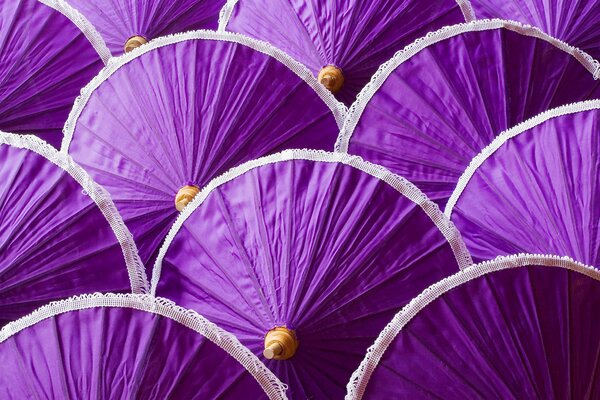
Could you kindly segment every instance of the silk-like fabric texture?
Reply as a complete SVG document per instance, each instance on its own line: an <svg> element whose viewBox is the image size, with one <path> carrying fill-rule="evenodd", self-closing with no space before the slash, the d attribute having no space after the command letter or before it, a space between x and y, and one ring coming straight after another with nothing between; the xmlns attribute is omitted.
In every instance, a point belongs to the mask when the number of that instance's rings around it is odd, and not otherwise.
<svg viewBox="0 0 600 400"><path fill-rule="evenodd" d="M344 87L336 96L349 106L354 100L356 95L370 79L380 65L392 57L394 53L418 38L443 26L466 21L457 2L450 0L368 0L239 0L233 7L231 15L225 29L247 35L273 44L310 68L315 75L326 65L335 65L343 70L345 81Z"/></svg>
<svg viewBox="0 0 600 400"><path fill-rule="evenodd" d="M475 260L486 260L497 256L522 252L546 253L567 256L589 265L600 267L600 110L594 109L552 118L509 139L477 168L453 208L451 217L463 234L466 243Z"/></svg>
<svg viewBox="0 0 600 400"><path fill-rule="evenodd" d="M289 360L267 360L266 364L289 388L289 398L343 398L346 382L379 332L398 310L427 286L459 270L458 262L448 241L424 210L389 184L354 167L336 162L320 162L296 159L269 163L248 171L215 188L183 224L167 251L163 263L156 294L195 310L234 334L255 353L262 357L264 336L272 327L285 326L296 330L300 345L295 355ZM423 208L436 208L433 203L425 202Z"/></svg>
<svg viewBox="0 0 600 400"><path fill-rule="evenodd" d="M382 399L401 398L422 399L441 398L452 400L481 398L548 399L592 399L600 397L600 387L598 383L598 355L600 351L600 321L597 317L597 311L600 306L600 282L580 273L554 267L528 266L493 272L466 283L443 294L419 312L400 332L391 343L370 378L363 399Z"/></svg>
<svg viewBox="0 0 600 400"><path fill-rule="evenodd" d="M56 147L60 146L62 138L62 129L75 99L79 94L81 89L103 66L100 56L78 27L62 14L36 0L0 0L0 130L15 133L35 134Z"/></svg>
<svg viewBox="0 0 600 400"><path fill-rule="evenodd" d="M441 205L445 204L462 173L472 159L502 131L553 107L587 99L600 97L600 81L595 81L591 73L573 56L544 40L518 33L505 28L462 33L427 46L395 68L368 102L355 128L347 126L351 133L348 152L359 155L367 160L384 166L414 183L432 199Z"/></svg>

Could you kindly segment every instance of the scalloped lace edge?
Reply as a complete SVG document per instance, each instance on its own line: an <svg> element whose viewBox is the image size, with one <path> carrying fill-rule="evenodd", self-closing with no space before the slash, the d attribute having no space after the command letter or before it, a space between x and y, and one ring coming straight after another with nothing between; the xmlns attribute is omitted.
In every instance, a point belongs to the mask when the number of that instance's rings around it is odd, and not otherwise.
<svg viewBox="0 0 600 400"><path fill-rule="evenodd" d="M100 57L105 65L108 63L112 55L103 38L89 20L82 15L79 11L63 0L37 0L41 3L59 12L75 24L89 41Z"/></svg>
<svg viewBox="0 0 600 400"><path fill-rule="evenodd" d="M353 167L387 183L407 198L419 206L430 218L448 242L456 259L459 269L464 269L474 263L458 230L450 220L442 213L437 204L429 200L421 190L404 178L391 172L384 167L365 161L360 157L341 153L333 153L320 150L300 149L290 149L284 151L246 162L211 180L194 198L179 215L176 221L171 227L167 236L161 247L153 269L150 292L154 295L160 278L164 258L172 242L184 223L215 189L220 186L253 169L270 164L294 160L302 160L319 162L340 163Z"/></svg>
<svg viewBox="0 0 600 400"><path fill-rule="evenodd" d="M144 293L148 291L148 282L144 266L138 254L137 247L131 234L107 191L93 180L71 157L60 152L49 144L36 136L7 133L0 131L0 144L3 144L35 152L65 171L82 187L83 193L89 196L96 204L108 222L121 247L127 269L131 287L132 293Z"/></svg>
<svg viewBox="0 0 600 400"><path fill-rule="evenodd" d="M147 294L132 294L95 293L75 296L62 300L52 302L15 321L8 324L0 330L0 343L23 330L28 328L41 321L62 314L74 311L100 307L115 308L129 308L147 312L171 319L202 335L229 354L245 368L256 380L271 399L287 399L285 392L287 388L259 359L232 334L220 328L193 310L186 309L167 299L154 297Z"/></svg>
<svg viewBox="0 0 600 400"><path fill-rule="evenodd" d="M456 0L456 2L459 6L464 17L466 22L470 22L475 20L476 19L474 10L470 1L471 0Z"/></svg>
<svg viewBox="0 0 600 400"><path fill-rule="evenodd" d="M60 152L67 152L73 137L75 127L78 119L93 92L106 80L120 68L140 56L157 48L189 40L212 40L236 43L248 47L273 58L287 67L312 88L328 107L331 111L339 128L341 128L346 115L347 109L345 105L337 100L325 87L318 82L309 69L282 51L267 43L253 39L238 33L203 30L198 30L158 37L128 53L110 59L108 65L99 72L81 91L81 95L76 98L73 107L65 124L63 131L64 135Z"/></svg>
<svg viewBox="0 0 600 400"><path fill-rule="evenodd" d="M453 210L469 182L479 167L502 146L509 140L551 119L566 115L595 110L600 110L600 99L595 100L590 100L568 104L543 112L502 132L487 146L478 154L473 158L459 179L446 205L444 213L450 219L453 211Z"/></svg>
<svg viewBox="0 0 600 400"><path fill-rule="evenodd" d="M581 273L593 279L600 281L600 271L595 268L575 261L568 257L561 257L553 255L519 254L508 256L502 256L490 261L486 261L472 266L440 281L432 285L426 289L398 312L392 320L381 332L373 345L369 347L363 360L358 368L352 375L347 385L347 391L346 400L357 400L362 399L371 376L385 352L395 338L408 322L429 304L445 293L467 282L493 272L513 268L537 265L551 267L562 268Z"/></svg>
<svg viewBox="0 0 600 400"><path fill-rule="evenodd" d="M372 77L370 82L359 92L354 103L350 107L343 125L336 142L335 151L347 153L351 138L363 112L371 99L397 67L424 49L429 46L458 35L469 32L503 29L507 29L520 34L540 39L571 55L583 65L592 75L596 79L600 78L600 64L589 55L581 50L549 35L537 28L514 21L498 19L482 19L442 28L416 40L398 52L389 60L382 64Z"/></svg>

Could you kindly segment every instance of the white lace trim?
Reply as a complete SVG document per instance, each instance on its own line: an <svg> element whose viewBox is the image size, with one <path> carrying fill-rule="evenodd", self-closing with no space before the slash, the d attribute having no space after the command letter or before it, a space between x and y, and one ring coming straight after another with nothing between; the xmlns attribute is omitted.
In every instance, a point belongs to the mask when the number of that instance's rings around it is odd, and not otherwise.
<svg viewBox="0 0 600 400"><path fill-rule="evenodd" d="M133 294L95 293L81 295L50 303L34 311L30 314L8 324L0 330L0 343L41 321L68 312L101 307L114 308L129 308L147 312L171 319L200 334L221 348L241 364L256 380L271 399L287 399L285 392L287 388L261 361L232 334L220 328L194 311L180 307L168 299L158 298L145 294Z"/></svg>
<svg viewBox="0 0 600 400"><path fill-rule="evenodd" d="M317 81L308 68L293 59L288 55L268 43L256 40L237 33L202 30L188 32L159 37L133 50L118 57L111 58L107 66L98 73L89 84L82 89L81 94L76 100L63 129L64 135L60 152L67 152L71 142L77 121L86 104L94 91L117 70L139 56L158 48L189 40L212 40L236 43L246 46L275 59L286 66L311 87L330 109L339 128L343 125L347 110L344 104L336 100L332 93Z"/></svg>
<svg viewBox="0 0 600 400"><path fill-rule="evenodd" d="M219 15L218 26L218 31L226 31L226 28L229 22L234 8L237 4L239 0L227 0L227 1L221 10Z"/></svg>
<svg viewBox="0 0 600 400"><path fill-rule="evenodd" d="M512 268L532 266L542 266L562 268L581 273L593 279L600 281L600 271L594 268L575 261L567 257L548 255L519 254L501 257L472 266L440 281L426 289L402 309L382 331L372 346L368 349L365 357L358 368L352 375L347 385L347 391L346 400L357 400L362 399L371 376L387 349L398 334L415 315L429 304L447 292L465 283L493 272Z"/></svg>
<svg viewBox="0 0 600 400"><path fill-rule="evenodd" d="M102 37L92 24L77 10L63 0L37 0L41 3L61 13L76 25L91 43L93 47L97 52L104 63L106 65L111 57L111 53Z"/></svg>
<svg viewBox="0 0 600 400"><path fill-rule="evenodd" d="M466 22L470 22L476 19L474 10L470 2L470 0L456 0L456 2L459 6L462 12Z"/></svg>
<svg viewBox="0 0 600 400"><path fill-rule="evenodd" d="M411 44L399 51L389 60L381 65L368 83L357 96L355 101L349 109L335 146L335 152L348 152L349 142L361 116L370 100L396 68L422 50L429 46L450 38L464 33L497 29L506 29L523 35L537 38L545 41L576 58L597 80L600 75L600 64L589 55L579 49L548 35L537 28L517 22L498 19L478 20L445 27L437 31L429 33L425 36L416 40Z"/></svg>
<svg viewBox="0 0 600 400"><path fill-rule="evenodd" d="M422 208L438 228L449 243L461 270L473 264L472 259L460 234L451 221L445 217L437 205L428 199L423 192L407 180L378 165L364 161L361 157L340 153L325 152L320 150L298 149L290 149L264 157L249 161L228 171L210 181L194 198L179 215L169 232L159 252L153 271L151 283L151 293L155 295L162 268L162 262L172 242L184 223L191 215L206 199L216 188L255 168L284 161L299 160L333 163L340 163L351 166L387 183L410 200Z"/></svg>
<svg viewBox="0 0 600 400"><path fill-rule="evenodd" d="M0 143L27 150L37 153L62 169L77 181L83 189L82 193L88 195L96 204L108 222L122 249L133 293L144 293L148 291L148 283L144 266L140 258L132 235L126 227L111 198L107 191L99 185L69 156L61 153L46 142L35 136L0 132Z"/></svg>
<svg viewBox="0 0 600 400"><path fill-rule="evenodd" d="M551 119L562 116L596 109L600 109L600 100L590 100L561 106L544 112L533 117L501 133L487 146L477 155L473 158L459 179L446 205L444 213L450 219L454 208L460 197L471 179L479 167L491 156L510 139L515 137L524 132Z"/></svg>

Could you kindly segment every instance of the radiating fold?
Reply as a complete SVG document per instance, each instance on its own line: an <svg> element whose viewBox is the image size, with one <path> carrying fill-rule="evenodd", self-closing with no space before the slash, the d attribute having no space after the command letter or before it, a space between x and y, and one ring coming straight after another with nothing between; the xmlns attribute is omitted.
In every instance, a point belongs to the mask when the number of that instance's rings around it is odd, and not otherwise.
<svg viewBox="0 0 600 400"><path fill-rule="evenodd" d="M532 28L506 21L481 21L445 28L416 42L381 68L350 110L337 144L339 150L359 155L372 162L382 165L410 180L441 206L446 203L460 176L471 160L502 131L551 108L578 101L600 98L600 81L594 79L592 73L598 65L577 50L569 47Z"/></svg>
<svg viewBox="0 0 600 400"><path fill-rule="evenodd" d="M186 307L194 309L234 334L256 354L262 354L265 335L271 328L283 326L296 331L299 344L296 354L288 360L271 360L266 363L281 380L289 384L291 398L340 398L343 394L343 387L367 346L395 313L425 287L469 265L470 257L465 251L460 236L435 205L410 183L386 170L349 156L332 153L291 150L245 164L212 181L183 212L169 234L153 272L153 291Z"/></svg>
<svg viewBox="0 0 600 400"><path fill-rule="evenodd" d="M487 260L496 256L522 252L548 253L567 256L600 268L600 101L589 101L552 110L505 132L477 156L460 179L446 210L463 234L466 244L476 260Z"/></svg>
<svg viewBox="0 0 600 400"><path fill-rule="evenodd" d="M409 398L413 399L518 398L599 398L598 378L600 357L600 321L596 316L600 301L600 271L572 261L555 257L521 255L503 258L471 267L429 288L398 314L381 334L348 385L347 399Z"/></svg>
<svg viewBox="0 0 600 400"><path fill-rule="evenodd" d="M241 398L264 399L286 399L284 385L255 357L232 336L194 312L182 308L166 300L145 295L94 294L75 297L45 306L30 315L7 326L0 333L0 362L3 366L3 372L0 376L0 392L3 398L18 399L32 398L113 399L137 398L144 399L237 399Z"/></svg>

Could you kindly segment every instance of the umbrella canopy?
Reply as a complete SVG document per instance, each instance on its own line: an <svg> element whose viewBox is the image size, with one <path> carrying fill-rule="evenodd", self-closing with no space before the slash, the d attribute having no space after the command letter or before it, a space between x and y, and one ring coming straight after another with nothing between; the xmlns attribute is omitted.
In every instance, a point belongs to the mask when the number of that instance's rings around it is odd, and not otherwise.
<svg viewBox="0 0 600 400"><path fill-rule="evenodd" d="M139 1L123 0L66 0L70 4L84 15L98 31L113 55L118 55L144 44L154 38L170 34L199 29L217 29L219 12L227 0L143 0Z"/></svg>
<svg viewBox="0 0 600 400"><path fill-rule="evenodd" d="M108 50L97 40L97 35L86 20L75 11L60 1L16 0L0 0L0 129L15 133L30 133L38 136L55 146L59 146L62 139L62 128L74 101L82 89L103 66L102 59L107 60L109 55Z"/></svg>
<svg viewBox="0 0 600 400"><path fill-rule="evenodd" d="M220 29L242 33L252 37L270 42L310 68L323 84L336 93L337 97L349 105L380 65L409 43L435 29L473 19L468 0L400 0L330 0L230 0L224 8L219 23Z"/></svg>
<svg viewBox="0 0 600 400"><path fill-rule="evenodd" d="M460 179L456 189L447 205L446 212L464 234L467 245L476 260L488 260L496 256L521 252L539 252L569 256L600 268L600 139L600 101L596 100L562 107L547 112L503 133L474 159Z"/></svg>
<svg viewBox="0 0 600 400"><path fill-rule="evenodd" d="M151 260L180 210L210 179L245 161L290 147L306 147L332 150L346 108L312 78L309 71L269 45L235 34L198 31L156 40L123 56L107 67L85 88L66 125L62 151L66 151L109 191L135 238L143 261Z"/></svg>
<svg viewBox="0 0 600 400"><path fill-rule="evenodd" d="M526 399L539 398L567 399L600 398L597 370L600 351L600 320L596 317L600 304L600 271L568 259L548 256L518 255L476 265L430 287L399 312L381 334L349 382L347 399L373 399L396 398L425 399L438 398L451 399L483 398Z"/></svg>
<svg viewBox="0 0 600 400"><path fill-rule="evenodd" d="M292 398L339 398L343 396L343 384L358 365L367 347L396 312L427 286L471 264L459 234L435 205L410 183L382 168L343 154L297 150L289 150L239 166L211 182L182 213L166 239L153 272L152 291L200 313L234 334L255 353L269 359L267 365L280 379L289 384Z"/></svg>
<svg viewBox="0 0 600 400"><path fill-rule="evenodd" d="M513 20L539 27L544 31L587 52L595 58L600 59L600 1L596 0L575 1L561 0L470 0L477 18L501 18Z"/></svg>
<svg viewBox="0 0 600 400"><path fill-rule="evenodd" d="M100 291L144 291L147 286L146 278L132 238L107 193L68 157L61 154L48 144L33 136L14 135L0 132L0 325L23 316L43 304L77 294Z"/></svg>
<svg viewBox="0 0 600 400"><path fill-rule="evenodd" d="M592 73L598 66L588 56L532 28L508 21L493 20L475 22L445 28L415 42L383 66L359 96L359 100L351 107L337 144L337 149L361 156L370 161L384 166L412 181L433 200L443 205L451 194L458 179L471 160L501 132L548 109L577 101L600 97L600 81L594 80ZM439 62L449 59L453 62Z"/></svg>
<svg viewBox="0 0 600 400"><path fill-rule="evenodd" d="M261 362L232 336L191 310L186 310L166 300L146 295L95 294L74 297L47 305L24 318L8 325L0 331L0 362L4 369L0 377L0 392L5 399L45 398L60 399L241 399L285 399L285 387Z"/></svg>

